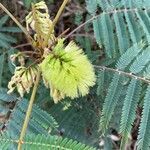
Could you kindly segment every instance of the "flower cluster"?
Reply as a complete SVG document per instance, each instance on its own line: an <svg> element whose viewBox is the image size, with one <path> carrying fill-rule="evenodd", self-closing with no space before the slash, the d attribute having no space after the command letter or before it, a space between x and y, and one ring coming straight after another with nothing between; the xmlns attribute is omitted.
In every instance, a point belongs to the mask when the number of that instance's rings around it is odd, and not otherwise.
<svg viewBox="0 0 150 150"><path fill-rule="evenodd" d="M86 55L85 56L83 52L72 40L66 47L63 39L59 39L58 42L49 55L46 55L44 60L43 61L40 65L40 66L42 73L44 79L51 89L51 94L54 99L55 103L56 103L60 100L66 96L72 98L72 99L80 96L84 96L89 93L89 87L92 87L95 83L95 79L96 81L94 70L92 65L88 59Z"/></svg>
<svg viewBox="0 0 150 150"><path fill-rule="evenodd" d="M31 58L36 60L34 62L30 61L36 66L30 65L30 67L25 67L26 65L24 59L25 55L22 55L21 53L13 55L11 59L14 61L18 56L18 60L22 66L16 68L14 75L8 85L9 91L7 92L11 93L16 87L21 96L23 97L24 93L30 91L30 89L35 82L36 77L39 70L40 69L43 80L46 86L50 88L50 93L53 98L55 103L66 97L70 97L72 99L76 98L80 96L84 96L89 93L89 88L95 84L96 79L93 66L88 59L81 48L80 48L72 41L66 46L64 42L64 39L55 37L53 28L52 27L52 22L48 13L48 9L44 1L32 5L32 10L26 18L27 30L30 31L29 28L33 31L34 35L32 46L34 47L34 54L30 50ZM37 54L36 58L33 56Z"/></svg>

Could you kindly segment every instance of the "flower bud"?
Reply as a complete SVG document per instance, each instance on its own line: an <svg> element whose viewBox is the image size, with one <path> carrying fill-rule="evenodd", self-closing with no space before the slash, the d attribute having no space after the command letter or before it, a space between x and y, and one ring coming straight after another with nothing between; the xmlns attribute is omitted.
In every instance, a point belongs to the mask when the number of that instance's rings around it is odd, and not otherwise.
<svg viewBox="0 0 150 150"><path fill-rule="evenodd" d="M26 68L27 67L19 66L21 67L16 67L14 74L11 79L11 80L8 84L8 89L9 89L8 93L12 93L16 88L21 97L23 97L26 92L29 93L30 89L35 82L36 76L37 76L38 68L37 66Z"/></svg>

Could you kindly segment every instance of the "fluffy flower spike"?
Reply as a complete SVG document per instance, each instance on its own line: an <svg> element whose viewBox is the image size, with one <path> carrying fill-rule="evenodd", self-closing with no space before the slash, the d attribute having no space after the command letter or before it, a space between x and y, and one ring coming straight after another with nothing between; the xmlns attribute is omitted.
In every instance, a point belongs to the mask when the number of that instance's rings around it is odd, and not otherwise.
<svg viewBox="0 0 150 150"><path fill-rule="evenodd" d="M40 66L44 80L48 83L50 88L51 88L51 95L53 98L55 103L62 99L66 96L72 98L72 99L76 98L80 96L84 96L89 93L89 87L92 87L95 83L96 78L95 76L94 69L92 65L88 59L86 55L84 55L83 51L72 41L65 47L63 39L59 39L57 44L56 45L53 49L52 53L46 56L42 63L41 62Z"/></svg>

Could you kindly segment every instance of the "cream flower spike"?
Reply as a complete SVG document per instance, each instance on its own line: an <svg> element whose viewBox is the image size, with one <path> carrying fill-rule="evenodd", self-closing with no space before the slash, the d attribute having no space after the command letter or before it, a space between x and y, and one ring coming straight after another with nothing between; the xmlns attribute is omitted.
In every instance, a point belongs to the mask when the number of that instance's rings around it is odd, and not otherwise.
<svg viewBox="0 0 150 150"><path fill-rule="evenodd" d="M48 83L50 88L51 88L51 95L53 98L55 103L56 103L65 97L69 97L73 99L78 97L87 95L89 92L89 88L93 86L94 86L96 79L93 66L90 62L85 54L84 54L82 49L81 49L72 41L65 47L64 43L64 39L58 39L58 42L54 48L53 47L52 53L48 54L40 65L40 66L44 80Z"/></svg>

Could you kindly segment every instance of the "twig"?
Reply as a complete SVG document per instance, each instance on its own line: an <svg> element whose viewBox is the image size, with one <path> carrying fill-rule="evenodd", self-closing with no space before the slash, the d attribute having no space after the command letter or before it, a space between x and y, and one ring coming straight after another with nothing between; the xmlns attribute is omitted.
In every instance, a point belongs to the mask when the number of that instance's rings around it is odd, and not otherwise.
<svg viewBox="0 0 150 150"><path fill-rule="evenodd" d="M21 53L26 54L40 54L38 52L34 51L21 51Z"/></svg>
<svg viewBox="0 0 150 150"><path fill-rule="evenodd" d="M19 22L6 8L0 3L0 6L11 18L18 26L25 34L28 38L28 40L33 41L32 37L31 37L27 31Z"/></svg>
<svg viewBox="0 0 150 150"><path fill-rule="evenodd" d="M57 22L58 22L59 18L61 15L65 7L69 0L64 0L56 15L53 21L53 24L54 28Z"/></svg>
<svg viewBox="0 0 150 150"><path fill-rule="evenodd" d="M59 18L61 15L65 7L69 0L64 0L56 15L52 23L52 25L48 33L46 43L48 43L49 38L57 22L58 22Z"/></svg>
<svg viewBox="0 0 150 150"><path fill-rule="evenodd" d="M94 65L95 68L100 70L104 70L114 72L118 72L116 73L121 74L131 78L136 78L134 79L140 80L148 84L150 84L150 80L143 78L145 77L141 77L134 75L135 74L125 72L120 70L107 67L103 66L98 66Z"/></svg>
<svg viewBox="0 0 150 150"><path fill-rule="evenodd" d="M77 34L72 34L71 37L77 37L75 36L84 37L88 37L92 39L94 39L94 36L91 35L86 33L87 34L81 34L83 33L79 34L81 33Z"/></svg>
<svg viewBox="0 0 150 150"><path fill-rule="evenodd" d="M85 25L97 18L97 17L101 15L97 15L95 16L94 16L85 22L80 25L71 32L65 37L65 39L69 38L72 34L81 28Z"/></svg>
<svg viewBox="0 0 150 150"><path fill-rule="evenodd" d="M30 43L24 43L26 44L21 44L14 47L12 48L16 49L22 47L28 46L32 44Z"/></svg>
<svg viewBox="0 0 150 150"><path fill-rule="evenodd" d="M18 144L18 150L22 150L21 149L23 143L23 139L25 135L26 131L29 121L32 109L33 103L34 102L37 89L40 78L40 70L37 75L35 83L33 89L31 97L29 103L25 118L21 132Z"/></svg>
<svg viewBox="0 0 150 150"><path fill-rule="evenodd" d="M57 38L60 38L66 34L70 29L69 27L68 29L67 29L60 34Z"/></svg>

